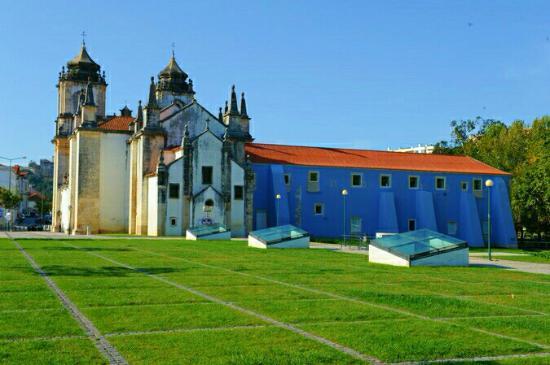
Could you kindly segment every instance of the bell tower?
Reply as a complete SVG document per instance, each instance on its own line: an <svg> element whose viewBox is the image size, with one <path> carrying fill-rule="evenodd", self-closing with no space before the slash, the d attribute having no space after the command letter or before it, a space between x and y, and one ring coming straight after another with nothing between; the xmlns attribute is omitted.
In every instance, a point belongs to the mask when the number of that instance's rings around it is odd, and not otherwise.
<svg viewBox="0 0 550 365"><path fill-rule="evenodd" d="M105 100L107 84L105 80L105 74L100 72L101 68L90 56L87 51L84 39L79 53L64 66L58 76L58 82L56 86L58 90L58 104L55 133L52 143L54 144L54 164L52 213L52 231L61 231L61 192L69 185L70 136L76 127L76 123L84 118L87 126L95 127L96 123L105 117Z"/></svg>
<svg viewBox="0 0 550 365"><path fill-rule="evenodd" d="M92 59L87 51L85 42L83 41L80 51L74 58L67 62L67 68L63 67L60 73L57 86L58 90L58 116L56 122L56 136L65 136L71 134L74 128L74 116L78 113L81 102L84 98L89 82L91 85L95 98L97 119L100 120L105 117L105 104L107 84L105 80L105 72L101 73L101 67Z"/></svg>
<svg viewBox="0 0 550 365"><path fill-rule="evenodd" d="M191 103L194 99L193 81L189 79L187 74L180 67L176 61L174 51L172 51L171 57L167 65L158 75L158 83L156 89L156 96L158 103L161 108L168 106L176 99L180 100L185 104Z"/></svg>

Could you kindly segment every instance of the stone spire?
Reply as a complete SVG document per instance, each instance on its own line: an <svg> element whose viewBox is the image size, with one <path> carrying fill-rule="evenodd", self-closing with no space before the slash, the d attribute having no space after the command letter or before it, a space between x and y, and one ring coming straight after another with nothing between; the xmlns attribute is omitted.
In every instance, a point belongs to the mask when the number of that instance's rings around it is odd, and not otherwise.
<svg viewBox="0 0 550 365"><path fill-rule="evenodd" d="M157 103L156 96L155 91L156 93L156 88L154 80L154 77L151 77L151 80L149 94L148 102L146 106L147 109L157 109L159 108Z"/></svg>
<svg viewBox="0 0 550 365"><path fill-rule="evenodd" d="M96 106L95 104L93 90L91 79L91 77L88 81L85 95L84 104L82 105L89 106Z"/></svg>
<svg viewBox="0 0 550 365"><path fill-rule="evenodd" d="M193 147L191 141L189 130L189 123L186 123L182 140L183 158L183 190L185 196L190 196L192 193L192 159Z"/></svg>
<svg viewBox="0 0 550 365"><path fill-rule="evenodd" d="M138 102L138 107L136 121L142 123L143 121L143 111L142 102L140 99Z"/></svg>
<svg viewBox="0 0 550 365"><path fill-rule="evenodd" d="M137 133L143 126L143 114L142 101L140 100L139 99L138 104L137 115L134 121L134 132Z"/></svg>
<svg viewBox="0 0 550 365"><path fill-rule="evenodd" d="M84 99L81 108L81 116L80 118L81 122L81 126L85 128L93 128L97 127L97 118L96 114L97 110L97 107L94 100L94 96L92 82L90 79L87 84Z"/></svg>
<svg viewBox="0 0 550 365"><path fill-rule="evenodd" d="M240 110L240 114L242 118L250 119L249 118L247 112L245 97L245 93L243 92L242 91L241 97Z"/></svg>
<svg viewBox="0 0 550 365"><path fill-rule="evenodd" d="M160 108L157 102L155 86L154 77L151 77L151 82L150 86L148 102L144 109L145 113L144 117L144 128L147 130L155 130L160 128L159 122L160 120Z"/></svg>
<svg viewBox="0 0 550 365"><path fill-rule="evenodd" d="M80 91L79 96L79 100L78 104L77 113L80 113L81 109L81 108L84 104L85 100L86 91L83 87Z"/></svg>
<svg viewBox="0 0 550 365"><path fill-rule="evenodd" d="M189 145L190 143L190 136L189 127L189 123L186 123L184 129L184 133L182 139L181 146L184 147Z"/></svg>
<svg viewBox="0 0 550 365"><path fill-rule="evenodd" d="M238 107L237 102L237 98L235 90L235 85L232 86L231 94L231 98L230 109L229 111L230 115L239 115Z"/></svg>
<svg viewBox="0 0 550 365"><path fill-rule="evenodd" d="M218 116L218 120L223 123L223 118L222 107L220 107L219 110Z"/></svg>

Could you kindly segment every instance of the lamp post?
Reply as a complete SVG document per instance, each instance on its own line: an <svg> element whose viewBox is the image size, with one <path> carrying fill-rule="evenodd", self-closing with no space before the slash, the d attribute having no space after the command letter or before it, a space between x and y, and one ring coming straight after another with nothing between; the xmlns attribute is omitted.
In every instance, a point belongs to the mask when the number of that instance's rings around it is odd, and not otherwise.
<svg viewBox="0 0 550 365"><path fill-rule="evenodd" d="M487 187L488 203L488 211L487 215L488 219L487 228L488 239L487 237L488 245L488 257L490 261L492 260L491 251L491 202L490 204L491 198L491 188L494 184L492 180L488 178L485 182L485 186Z"/></svg>
<svg viewBox="0 0 550 365"><path fill-rule="evenodd" d="M275 197L277 202L276 209L276 226L279 226L279 211L281 195L280 194L276 194Z"/></svg>
<svg viewBox="0 0 550 365"><path fill-rule="evenodd" d="M341 192L341 194L343 197L343 220L344 224L343 235L344 240L343 241L345 247L346 243L346 198L348 194L348 190L347 189L343 189Z"/></svg>

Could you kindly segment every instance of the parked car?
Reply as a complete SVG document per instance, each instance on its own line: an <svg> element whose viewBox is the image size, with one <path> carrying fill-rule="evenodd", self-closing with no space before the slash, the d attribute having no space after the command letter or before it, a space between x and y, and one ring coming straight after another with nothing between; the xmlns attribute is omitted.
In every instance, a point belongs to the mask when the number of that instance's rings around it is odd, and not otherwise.
<svg viewBox="0 0 550 365"><path fill-rule="evenodd" d="M43 229L43 223L41 219L34 217L29 217L22 219L18 224L18 226L21 226L26 227L27 232L28 231L42 231Z"/></svg>

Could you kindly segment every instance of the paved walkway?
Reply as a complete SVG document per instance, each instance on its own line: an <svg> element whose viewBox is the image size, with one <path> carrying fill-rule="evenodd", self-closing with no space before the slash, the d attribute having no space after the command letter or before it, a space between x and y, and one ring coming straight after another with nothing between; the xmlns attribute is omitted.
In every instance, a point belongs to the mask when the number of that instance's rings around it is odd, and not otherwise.
<svg viewBox="0 0 550 365"><path fill-rule="evenodd" d="M39 231L12 231L10 232L0 231L0 238L7 238L20 239L112 239L113 237L104 236L100 235L69 235L62 233L57 232Z"/></svg>
<svg viewBox="0 0 550 365"><path fill-rule="evenodd" d="M550 275L550 264L536 263L518 261L504 260L499 259L495 257L491 262L486 258L479 257L470 255L469 262L470 260L470 266L493 267L509 270L520 271L531 273L542 274Z"/></svg>
<svg viewBox="0 0 550 365"><path fill-rule="evenodd" d="M357 246L342 246L338 244L330 244L314 242L310 242L310 248L321 249L325 249L335 251L350 253L366 255L368 255L368 249L358 249Z"/></svg>
<svg viewBox="0 0 550 365"><path fill-rule="evenodd" d="M529 255L524 253L506 252L492 252L492 256L529 256ZM487 257L488 253L486 252L470 252L469 256L472 257Z"/></svg>

